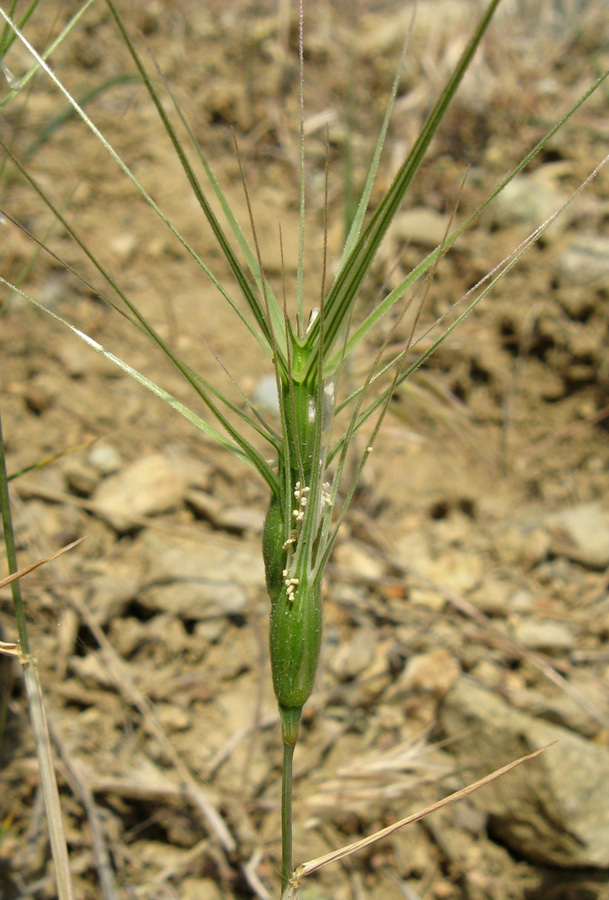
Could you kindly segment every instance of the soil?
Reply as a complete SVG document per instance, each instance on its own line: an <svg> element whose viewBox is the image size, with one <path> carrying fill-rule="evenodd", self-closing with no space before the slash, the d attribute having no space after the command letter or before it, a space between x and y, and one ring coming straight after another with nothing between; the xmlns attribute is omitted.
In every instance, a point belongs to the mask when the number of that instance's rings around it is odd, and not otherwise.
<svg viewBox="0 0 609 900"><path fill-rule="evenodd" d="M607 520L609 389L609 174L604 168L394 397L327 570L323 658L295 759L296 861L321 855L434 802L471 780L441 709L457 683L481 685L527 716L558 725L599 749L609 744L609 527ZM104 865L96 827L120 898L265 898L278 894L280 740L266 647L267 609L259 551L267 491L256 474L49 315L5 290L0 321L2 417L10 473L34 466L11 484L20 567L80 537L84 543L22 581L31 644L44 690L78 899L101 898ZM240 168L244 171L263 265L276 292L295 297L299 212L298 18L294 3L136 2L124 6L125 23L176 122L169 87L247 234L251 233ZM442 239L452 220L462 222L608 65L609 27L602 2L504 4L435 139L360 298L360 318ZM260 393L270 364L223 298L46 78L38 75L29 94L4 107L0 134L82 241L182 358L237 402ZM317 305L322 277L326 210L328 279L337 261L345 223L346 153L352 153L352 183L363 184L413 8L392 2L311 3L305 6L305 116L307 211L305 303ZM302 886L302 898L431 897L440 900L607 896L604 866L539 859L535 835L509 841L480 793L323 870ZM355 384L385 340L401 348L415 326L414 358L465 308L472 288L574 193L607 153L606 93L601 88L550 142L501 200L480 216L439 264L402 319L394 311L359 351L343 387ZM94 4L51 59L55 72L187 241L236 296L230 276L105 4ZM2 275L207 418L191 389L142 334L99 297L122 302L12 163L2 169ZM0 892L3 898L55 897L36 756L18 667L3 666L9 714L0 749ZM407 152L473 25L473 3L420 1L399 83L397 101L371 202L374 207ZM26 33L40 50L59 32L76 3L33 16ZM9 588L0 593L0 639L17 640ZM6 64L19 77L31 59L15 44ZM487 753L474 778L510 760Z"/></svg>

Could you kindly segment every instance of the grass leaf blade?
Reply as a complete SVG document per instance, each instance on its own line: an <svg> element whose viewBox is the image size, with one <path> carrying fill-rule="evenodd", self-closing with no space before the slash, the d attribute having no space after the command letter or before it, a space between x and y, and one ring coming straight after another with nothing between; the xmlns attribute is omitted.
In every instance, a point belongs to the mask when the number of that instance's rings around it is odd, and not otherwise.
<svg viewBox="0 0 609 900"><path fill-rule="evenodd" d="M345 263L328 296L326 303L326 340L323 354L327 358L344 322L348 316L363 281L378 249L430 144L488 26L500 0L491 0L483 17L463 52L457 65L423 127L415 143L368 225ZM306 377L314 370L317 347L318 330L314 325L309 335L307 344L311 351Z"/></svg>

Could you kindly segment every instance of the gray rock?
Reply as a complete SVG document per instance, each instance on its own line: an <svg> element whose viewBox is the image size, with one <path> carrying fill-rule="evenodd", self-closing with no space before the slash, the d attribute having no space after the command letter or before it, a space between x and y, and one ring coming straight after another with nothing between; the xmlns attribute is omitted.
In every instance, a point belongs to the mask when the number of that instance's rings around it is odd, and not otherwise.
<svg viewBox="0 0 609 900"><path fill-rule="evenodd" d="M514 637L517 642L530 649L549 651L560 651L571 650L575 643L574 635L568 627L558 622L545 621L537 621L533 619L527 619L517 623L514 628Z"/></svg>
<svg viewBox="0 0 609 900"><path fill-rule="evenodd" d="M605 236L583 234L569 245L559 256L559 271L572 285L589 285L605 279L609 276L609 239Z"/></svg>
<svg viewBox="0 0 609 900"><path fill-rule="evenodd" d="M531 592L525 589L519 589L510 594L508 606L509 610L520 614L533 612L535 603L535 597Z"/></svg>
<svg viewBox="0 0 609 900"><path fill-rule="evenodd" d="M385 569L383 563L373 556L364 545L357 545L350 541L344 540L336 544L333 555L333 562L341 568L365 578L380 579L384 575Z"/></svg>
<svg viewBox="0 0 609 900"><path fill-rule="evenodd" d="M400 214L394 219L391 234L400 239L428 249L433 249L442 244L449 232L450 216L444 215L431 208L423 207L415 207Z"/></svg>
<svg viewBox="0 0 609 900"><path fill-rule="evenodd" d="M511 586L508 582L498 580L491 576L484 580L482 584L470 598L473 604L486 615L491 616L505 616L510 609L510 598Z"/></svg>
<svg viewBox="0 0 609 900"><path fill-rule="evenodd" d="M65 465L64 472L67 483L70 490L80 496L89 497L94 491L98 485L101 479L100 473L95 468L80 460L72 459Z"/></svg>
<svg viewBox="0 0 609 900"><path fill-rule="evenodd" d="M171 584L152 587L143 591L138 599L144 607L152 611L163 612L189 620L198 620L212 617L237 615L243 612L247 603L247 595L239 585L218 579L202 578L196 581L175 582Z"/></svg>
<svg viewBox="0 0 609 900"><path fill-rule="evenodd" d="M231 532L240 533L249 532L255 534L262 534L266 514L265 510L251 506L234 506L223 508L217 518L217 526Z"/></svg>
<svg viewBox="0 0 609 900"><path fill-rule="evenodd" d="M112 475L120 470L123 460L117 448L113 445L104 441L100 441L92 446L87 455L87 462L103 476Z"/></svg>
<svg viewBox="0 0 609 900"><path fill-rule="evenodd" d="M327 666L340 681L347 681L351 680L359 675L372 664L375 654L375 645L374 636L368 628L359 628L351 639L340 644L335 652L328 658Z"/></svg>
<svg viewBox="0 0 609 900"><path fill-rule="evenodd" d="M98 653L90 652L84 657L72 656L69 661L69 669L87 686L101 686L107 688L114 688L116 684L115 680Z"/></svg>
<svg viewBox="0 0 609 900"><path fill-rule="evenodd" d="M224 896L220 887L215 881L209 878L201 878L188 876L181 881L180 888L180 892L183 900L223 900Z"/></svg>
<svg viewBox="0 0 609 900"><path fill-rule="evenodd" d="M93 592L88 605L99 625L106 625L109 621L123 615L130 601L136 597L141 583L141 577L139 569L133 562L127 563L115 560L109 570L89 578L88 583Z"/></svg>
<svg viewBox="0 0 609 900"><path fill-rule="evenodd" d="M193 510L197 516L207 520L217 527L227 531L237 533L252 532L258 534L262 533L266 513L264 509L253 506L236 506L226 507L214 496L204 491L193 489L186 494L186 502Z"/></svg>
<svg viewBox="0 0 609 900"><path fill-rule="evenodd" d="M192 489L187 492L185 499L187 504L193 511L198 518L202 518L216 525L218 515L222 509L222 504L220 500L206 491L198 489Z"/></svg>
<svg viewBox="0 0 609 900"><path fill-rule="evenodd" d="M609 508L597 501L581 504L550 517L548 521L548 526L553 538L552 548L554 552L596 569L604 569L609 566Z"/></svg>
<svg viewBox="0 0 609 900"><path fill-rule="evenodd" d="M557 176L561 174L564 168L561 163L558 167L549 163L532 174L524 174L515 177L496 198L492 207L493 222L503 228L516 223L522 223L532 230L543 223L563 205L567 196L557 185ZM562 214L553 222L549 236L555 238L566 228L569 216Z"/></svg>
<svg viewBox="0 0 609 900"><path fill-rule="evenodd" d="M490 814L489 827L506 845L527 860L560 867L609 867L609 751L584 739L561 727L542 722L515 710L495 694L482 689L462 677L446 697L441 714L443 727L448 737L454 739L454 751L470 770L472 780L484 773L554 741L558 742L535 760L523 765L472 795L473 803Z"/></svg>
<svg viewBox="0 0 609 900"><path fill-rule="evenodd" d="M177 469L162 455L156 454L141 459L128 466L116 474L109 477L101 483L93 495L96 511L119 533L131 531L141 523L142 518L166 512L179 506L185 493L185 485Z"/></svg>
<svg viewBox="0 0 609 900"><path fill-rule="evenodd" d="M510 693L510 699L519 710L543 719L566 728L581 735L585 738L594 738L599 733L603 721L607 723L609 716L609 709L607 709L607 699L600 684L595 686L593 682L578 686L575 679L571 679L570 685L579 695L570 696L562 691L553 690L550 694L530 688L518 692ZM587 708L597 709L597 714L593 716Z"/></svg>
<svg viewBox="0 0 609 900"><path fill-rule="evenodd" d="M460 674L460 666L458 661L445 647L439 647L429 652L416 655L410 658L402 675L388 693L388 698L409 696L413 692L426 692L439 697L444 697Z"/></svg>
<svg viewBox="0 0 609 900"><path fill-rule="evenodd" d="M138 598L141 603L151 609L194 620L199 620L241 613L247 604L247 587L261 589L264 585L264 572L261 554L239 540L212 532L207 532L196 538L145 533L142 551L147 562L144 587Z"/></svg>
<svg viewBox="0 0 609 900"><path fill-rule="evenodd" d="M415 569L436 585L460 594L466 594L481 585L483 574L483 567L481 557L465 551L448 549L437 559L424 559L416 560Z"/></svg>

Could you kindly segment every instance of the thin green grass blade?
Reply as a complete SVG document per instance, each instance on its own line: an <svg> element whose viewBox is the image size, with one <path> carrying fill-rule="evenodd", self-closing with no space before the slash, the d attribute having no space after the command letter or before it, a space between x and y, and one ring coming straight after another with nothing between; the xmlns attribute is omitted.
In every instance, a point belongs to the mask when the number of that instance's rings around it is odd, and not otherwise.
<svg viewBox="0 0 609 900"><path fill-rule="evenodd" d="M98 296L106 302L155 343L176 368L193 387L199 396L230 434L233 429L217 407L209 398L208 393L213 395L258 433L277 448L278 442L272 429L262 430L255 420L251 419L216 388L196 373L179 358L160 336L134 304L130 300L107 270L74 230L66 219L27 172L0 138L0 146L9 154L12 160L53 213L57 221L59 221L131 312L133 319L128 315L109 298L100 292L70 266L50 251L51 255L83 282Z"/></svg>
<svg viewBox="0 0 609 900"><path fill-rule="evenodd" d="M188 407L164 389L105 348L98 342L40 303L24 291L0 276L0 283L17 293L38 309L68 329L75 335L91 347L177 411L206 435L239 459L250 464L259 472L274 493L277 489L277 480L269 465L258 452L226 419L207 397L206 403L234 441L234 444L223 434L204 420ZM199 391L199 396L204 400L203 393Z"/></svg>
<svg viewBox="0 0 609 900"><path fill-rule="evenodd" d="M355 195L354 174L354 144L353 137L355 126L355 84L354 61L350 60L349 77L346 94L346 105L345 122L346 134L343 169L344 175L344 235L347 240L357 212L357 203Z"/></svg>
<svg viewBox="0 0 609 900"><path fill-rule="evenodd" d="M8 479L9 482L17 479L30 472L35 471L49 465L57 460L74 453L79 452L87 448L93 443L95 439L91 439L78 445L66 448L51 454L25 466L9 474Z"/></svg>
<svg viewBox="0 0 609 900"><path fill-rule="evenodd" d="M160 208L119 155L55 75L47 64L28 41L23 34L17 31L18 37L35 58L40 66L51 79L79 116L96 137L125 175L189 254L212 282L263 348L266 354L271 358L272 354L271 347L265 337L256 330L210 269ZM0 7L0 15L16 30L16 26ZM21 165L20 170L30 182L26 170Z"/></svg>
<svg viewBox="0 0 609 900"><path fill-rule="evenodd" d="M239 247L257 287L259 294L266 297L268 302L268 312L273 332L276 336L282 334L284 321L282 311L269 283L262 272L257 259L234 215L209 162L194 134L174 95L168 82L164 78L164 85L175 111L179 118L187 134L192 147L202 166L218 201L228 224ZM287 352L282 346L282 352Z"/></svg>
<svg viewBox="0 0 609 900"><path fill-rule="evenodd" d="M36 250L18 275L15 284L20 287L30 270L39 252L45 252L63 268L72 275L95 296L109 306L143 334L147 333L139 322L84 276L69 263L52 250L46 242L51 233L61 224L80 247L80 240L63 215L55 212L55 205L47 197L47 204L55 217L47 230L44 238L39 238L18 221L4 208L0 206L0 215L23 233L30 241L36 245ZM4 145L0 137L0 148L4 149ZM1 308L11 300L9 296ZM34 182L30 181L30 185L34 186Z"/></svg>
<svg viewBox="0 0 609 900"><path fill-rule="evenodd" d="M86 0L82 7L78 10L58 36L40 56L34 52L33 54L36 59L36 62L27 73L12 86L12 92L0 102L0 110L14 98L17 92L23 89L41 67L39 60L46 61L67 36L95 0ZM13 16L13 12L6 14L0 8L0 13L5 21L4 30L9 29L11 33L10 41L12 42L19 34L22 25L16 25L12 20ZM0 61L2 56L0 52Z"/></svg>
<svg viewBox="0 0 609 900"><path fill-rule="evenodd" d="M19 24L19 27L22 29L25 25L33 13L37 6L40 0L34 0L31 4L29 9Z"/></svg>
<svg viewBox="0 0 609 900"><path fill-rule="evenodd" d="M305 372L300 375L305 380L315 369L317 352L329 354L342 325L346 320L376 253L431 142L488 26L500 0L491 0L484 15L472 36L443 91L426 121L415 143L368 225L345 263L326 300L326 339L324 348L319 348L317 330L312 328L307 340L307 347L310 351Z"/></svg>
<svg viewBox="0 0 609 900"><path fill-rule="evenodd" d="M304 107L304 5L303 0L299 0L298 6L299 16L298 36L299 50L299 170L299 228L296 299L297 303L296 318L296 334L299 339L304 335L304 258L306 201L305 162Z"/></svg>
<svg viewBox="0 0 609 900"><path fill-rule="evenodd" d="M318 564L320 574L329 558L339 530L355 492L364 467L380 429L391 400L400 371L399 364L394 367L393 379L390 387L385 393L383 404L371 437L367 441L366 447L361 455L343 500L337 519L333 521L332 512L335 506L352 439L360 426L360 413L367 391L376 377L376 373L391 336L391 332L385 338L372 363L368 368L364 384L353 398L352 410L348 426L341 440L330 454L326 448L326 466L338 454L330 497L331 502L323 523L320 544L323 549ZM343 408L347 404L340 404L339 410Z"/></svg>
<svg viewBox="0 0 609 900"><path fill-rule="evenodd" d="M58 129L76 115L75 110L70 106L53 117L49 123L42 129L37 137L28 147L25 151L25 157L28 161L50 138ZM88 92L77 101L83 109L91 102L116 86L139 82L138 76L122 75L111 79Z"/></svg>
<svg viewBox="0 0 609 900"><path fill-rule="evenodd" d="M5 23L0 41L0 59L4 56L15 39L15 36ZM39 3L39 0L33 0L30 7L21 20L18 28L23 29ZM18 0L13 0L9 14L12 18L15 14Z"/></svg>
<svg viewBox="0 0 609 900"><path fill-rule="evenodd" d="M12 519L4 443L2 435L2 428L0 419L0 512L2 523L3 535L9 574L13 574L18 571L16 548L12 523ZM29 657L30 649L26 618L19 580L11 582L11 592L13 601L18 638L21 651L24 656Z"/></svg>
<svg viewBox="0 0 609 900"><path fill-rule="evenodd" d="M495 188L464 222L448 235L443 243L426 256L394 290L390 292L349 336L344 346L327 359L324 368L324 376L333 373L390 310L404 295L408 289L420 279L436 262L440 257L446 253L459 237L486 209L497 196L534 158L575 113L609 77L609 68L596 81L543 137L537 143L532 149L498 184Z"/></svg>
<svg viewBox="0 0 609 900"><path fill-rule="evenodd" d="M380 394L361 415L353 429L353 434L367 422L373 414L390 397L394 390L408 378L436 351L479 304L499 281L513 268L527 250L538 241L545 231L597 175L609 161L608 154L595 168L585 180L558 210L530 234L511 254L498 264L476 285L467 292L451 309L468 297L484 284L484 288L469 304L463 311L415 361L395 378L391 385ZM408 348L371 377L365 386L352 393L340 406L337 413L355 399L361 397L370 385L383 375L400 365ZM348 435L343 435L333 448L329 457L329 463L343 450ZM414 342L412 346L417 344L444 320L451 310L442 316Z"/></svg>
<svg viewBox="0 0 609 900"><path fill-rule="evenodd" d="M195 386L198 394L203 400L205 390L211 394L246 424L266 440L279 452L281 447L281 440L274 430L269 426L247 397L244 396L247 408L253 412L255 419L251 419L243 410L227 398L222 392L180 360L182 368L178 369L183 375L186 370L189 374L191 384L197 383L200 387ZM38 244L38 248L46 251L62 266L72 274L96 296L105 302L121 315L144 335L156 341L152 330L149 325L144 326L141 321L129 315L126 311L122 309L71 266L46 246L7 214L0 209L0 213L26 234L32 240ZM97 261L92 260L102 273L106 271ZM130 305L128 300L121 291L120 295L124 302ZM78 236L70 231L75 240L80 244ZM6 305L2 303L0 310Z"/></svg>
<svg viewBox="0 0 609 900"><path fill-rule="evenodd" d="M395 103L406 52L406 48L404 48L393 83L387 106L379 134L368 170L366 180L357 207L355 214L351 223L336 274L335 281L349 257L352 253L360 236L362 226L368 207L382 152Z"/></svg>
<svg viewBox="0 0 609 900"><path fill-rule="evenodd" d="M9 26L5 23L3 27L1 36L0 37L0 59L4 56L14 37L14 36ZM17 4L18 0L12 0L9 12L9 16L12 18L15 14Z"/></svg>
<svg viewBox="0 0 609 900"><path fill-rule="evenodd" d="M382 403L377 404L375 410L380 407L380 413L374 425L372 433L369 437L365 448L361 454L350 483L342 502L338 515L334 521L328 516L325 523L328 530L332 529L330 534L325 537L322 544L323 549L317 564L319 572L323 571L328 562L339 532L361 478L365 466L372 451L389 406L394 391L398 382L399 368L396 367L392 384L386 392ZM354 412L343 442L332 493L332 503L334 504L343 470L346 462L347 452L352 439L360 425L359 420ZM328 465L332 459L332 454L328 455Z"/></svg>
<svg viewBox="0 0 609 900"><path fill-rule="evenodd" d="M195 197L209 224L227 262L266 341L271 344L270 324L263 305L250 283L247 274L237 259L229 242L202 189L200 184L154 87L112 1L106 0L108 6L123 40L144 83L151 99L158 113L164 128L172 144Z"/></svg>

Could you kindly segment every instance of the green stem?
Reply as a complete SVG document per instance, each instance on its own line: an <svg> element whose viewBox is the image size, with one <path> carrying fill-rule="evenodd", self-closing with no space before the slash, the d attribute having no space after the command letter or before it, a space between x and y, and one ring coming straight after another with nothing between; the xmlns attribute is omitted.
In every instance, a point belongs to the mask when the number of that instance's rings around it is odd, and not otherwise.
<svg viewBox="0 0 609 900"><path fill-rule="evenodd" d="M9 574L13 574L18 570L12 523L4 445L2 434L1 417L0 420L0 507ZM18 637L21 651L24 657L29 657L30 651L26 623L25 613L20 590L20 583L18 579L11 583L11 588L14 605Z"/></svg>
<svg viewBox="0 0 609 900"><path fill-rule="evenodd" d="M286 889L293 870L292 851L292 772L295 743L288 743L284 741L282 776L281 812L282 818L282 862L281 883L282 895Z"/></svg>

